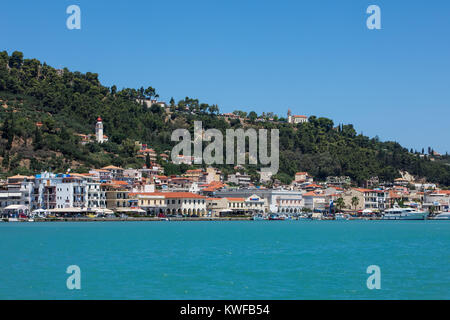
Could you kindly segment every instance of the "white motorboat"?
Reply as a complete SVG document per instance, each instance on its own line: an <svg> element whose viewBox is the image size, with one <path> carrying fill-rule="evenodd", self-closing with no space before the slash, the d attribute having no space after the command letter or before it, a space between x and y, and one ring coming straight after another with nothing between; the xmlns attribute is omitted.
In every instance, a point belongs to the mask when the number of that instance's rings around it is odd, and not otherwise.
<svg viewBox="0 0 450 320"><path fill-rule="evenodd" d="M441 213L434 217L434 220L450 220L450 212L445 212Z"/></svg>
<svg viewBox="0 0 450 320"><path fill-rule="evenodd" d="M386 210L382 218L384 220L425 220L429 213L424 211L419 211L415 209L411 208L404 208L394 207L394 208Z"/></svg>
<svg viewBox="0 0 450 320"><path fill-rule="evenodd" d="M340 213L336 213L335 216L335 220L349 220L350 216L348 214Z"/></svg>

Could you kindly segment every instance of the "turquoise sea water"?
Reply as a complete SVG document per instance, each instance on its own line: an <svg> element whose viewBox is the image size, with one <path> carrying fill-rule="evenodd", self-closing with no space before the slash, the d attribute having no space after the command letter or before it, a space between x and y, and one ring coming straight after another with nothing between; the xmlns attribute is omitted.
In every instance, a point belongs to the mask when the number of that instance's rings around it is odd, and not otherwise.
<svg viewBox="0 0 450 320"><path fill-rule="evenodd" d="M256 221L252 222L120 222L64 223L0 223L0 299L450 299L450 221L279 221ZM78 265L81 269L81 290L68 290L66 268L70 265ZM369 290L366 285L368 275L365 270L371 265L378 265L381 269L381 290Z"/></svg>

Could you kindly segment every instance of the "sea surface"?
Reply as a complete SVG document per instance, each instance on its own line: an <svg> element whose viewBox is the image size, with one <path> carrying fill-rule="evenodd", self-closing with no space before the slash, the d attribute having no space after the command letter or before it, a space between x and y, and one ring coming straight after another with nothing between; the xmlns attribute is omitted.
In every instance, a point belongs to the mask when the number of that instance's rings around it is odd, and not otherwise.
<svg viewBox="0 0 450 320"><path fill-rule="evenodd" d="M251 221L229 222L162 222L98 222L0 223L0 299L228 299L450 299L450 221ZM68 290L66 267L77 264L81 271L81 290ZM372 265L380 266L381 289L369 290L367 286L367 268Z"/></svg>

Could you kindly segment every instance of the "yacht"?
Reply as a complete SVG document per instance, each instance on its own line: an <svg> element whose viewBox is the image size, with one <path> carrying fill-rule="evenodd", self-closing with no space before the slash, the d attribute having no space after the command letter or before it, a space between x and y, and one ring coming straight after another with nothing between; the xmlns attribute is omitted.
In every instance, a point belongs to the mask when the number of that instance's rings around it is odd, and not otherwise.
<svg viewBox="0 0 450 320"><path fill-rule="evenodd" d="M428 212L423 211L419 211L415 209L411 208L404 208L394 207L394 208L386 210L384 214L382 219L385 220L425 220L428 215Z"/></svg>
<svg viewBox="0 0 450 320"><path fill-rule="evenodd" d="M445 212L441 213L434 217L434 220L450 220L450 210L449 212Z"/></svg>

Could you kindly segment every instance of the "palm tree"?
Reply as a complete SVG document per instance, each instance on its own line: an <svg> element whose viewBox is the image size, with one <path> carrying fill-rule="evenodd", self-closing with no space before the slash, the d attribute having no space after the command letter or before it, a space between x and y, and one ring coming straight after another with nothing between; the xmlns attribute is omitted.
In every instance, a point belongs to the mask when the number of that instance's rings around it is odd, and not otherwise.
<svg viewBox="0 0 450 320"><path fill-rule="evenodd" d="M354 196L351 200L351 204L354 208L356 212L356 209L359 204L359 198L355 196L355 198Z"/></svg>
<svg viewBox="0 0 450 320"><path fill-rule="evenodd" d="M338 198L336 201L336 205L335 203L337 209L339 210L337 211L342 211L343 208L345 208L345 202L343 198Z"/></svg>
<svg viewBox="0 0 450 320"><path fill-rule="evenodd" d="M434 205L430 207L429 210L429 215L432 217L434 217L436 212L436 208Z"/></svg>

